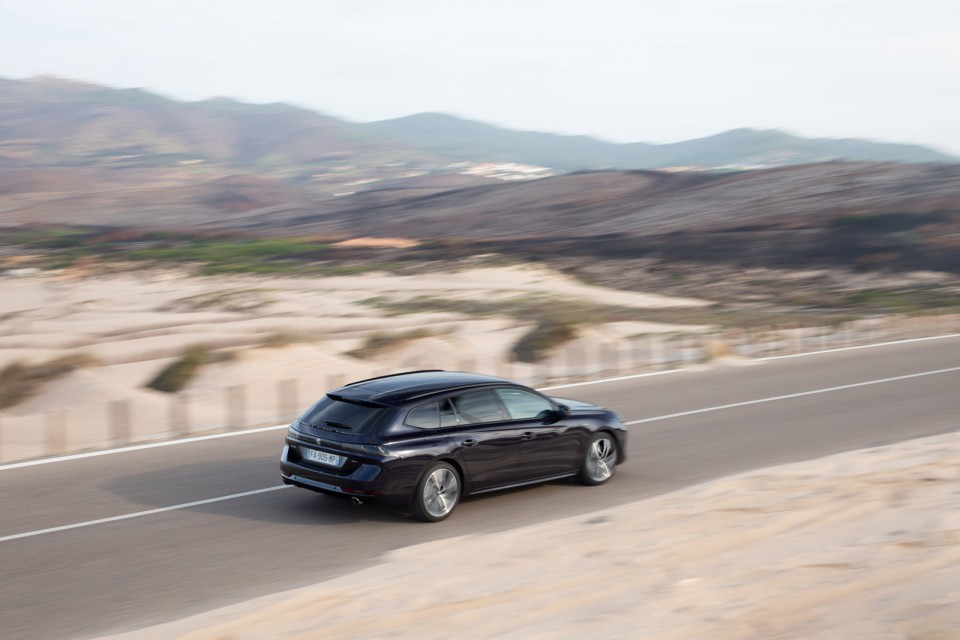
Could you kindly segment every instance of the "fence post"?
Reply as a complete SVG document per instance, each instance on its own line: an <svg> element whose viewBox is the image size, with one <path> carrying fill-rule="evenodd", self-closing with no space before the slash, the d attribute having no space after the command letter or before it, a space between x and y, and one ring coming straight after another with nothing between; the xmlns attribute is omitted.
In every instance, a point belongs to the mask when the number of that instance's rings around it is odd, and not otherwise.
<svg viewBox="0 0 960 640"><path fill-rule="evenodd" d="M298 380L294 379L285 379L278 382L278 407L281 421L285 422L293 419L297 412L298 401L297 394L298 390L297 386Z"/></svg>
<svg viewBox="0 0 960 640"><path fill-rule="evenodd" d="M190 429L189 416L187 402L187 397L185 393L178 393L170 396L169 401L169 428L172 433L176 435L186 435L190 433Z"/></svg>
<svg viewBox="0 0 960 640"><path fill-rule="evenodd" d="M233 385L226 389L225 399L226 403L227 425L229 429L238 429L245 426L246 415L245 406L245 389L244 385Z"/></svg>
<svg viewBox="0 0 960 640"><path fill-rule="evenodd" d="M110 401L109 406L111 440L114 446L128 444L131 438L130 411L130 407L129 400L125 400Z"/></svg>
<svg viewBox="0 0 960 640"><path fill-rule="evenodd" d="M47 411L45 415L45 455L54 455L66 452L66 413L63 408Z"/></svg>

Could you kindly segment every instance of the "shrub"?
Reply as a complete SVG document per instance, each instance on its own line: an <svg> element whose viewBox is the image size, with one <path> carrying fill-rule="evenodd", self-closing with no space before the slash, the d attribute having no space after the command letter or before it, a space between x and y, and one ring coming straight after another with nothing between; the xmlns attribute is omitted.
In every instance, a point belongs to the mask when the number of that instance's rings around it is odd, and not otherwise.
<svg viewBox="0 0 960 640"><path fill-rule="evenodd" d="M536 326L518 340L514 345L512 351L515 359L521 362L534 363L540 360L549 350L561 345L575 338L577 334L576 324L568 320L553 318L547 318L541 320Z"/></svg>
<svg viewBox="0 0 960 640"><path fill-rule="evenodd" d="M184 389L195 376L201 367L211 361L210 350L203 346L195 346L186 349L179 358L162 369L157 376L146 385L148 388L167 393L174 393Z"/></svg>
<svg viewBox="0 0 960 640"><path fill-rule="evenodd" d="M0 409L9 408L36 394L46 384L58 378L65 376L77 369L92 364L92 359L83 354L71 354L43 363L33 365L15 362L0 370Z"/></svg>
<svg viewBox="0 0 960 640"><path fill-rule="evenodd" d="M357 358L365 359L374 356L401 345L419 339L429 337L436 335L432 331L422 328L400 333L377 333L370 335L362 346L346 353L348 355Z"/></svg>

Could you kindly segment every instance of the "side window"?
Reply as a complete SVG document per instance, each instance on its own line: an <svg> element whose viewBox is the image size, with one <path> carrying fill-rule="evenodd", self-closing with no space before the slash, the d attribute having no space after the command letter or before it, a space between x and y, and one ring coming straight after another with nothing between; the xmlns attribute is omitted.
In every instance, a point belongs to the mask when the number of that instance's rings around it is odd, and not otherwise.
<svg viewBox="0 0 960 640"><path fill-rule="evenodd" d="M432 402L413 409L407 416L405 423L410 426L426 429L436 429L440 424L440 410L437 402Z"/></svg>
<svg viewBox="0 0 960 640"><path fill-rule="evenodd" d="M450 399L445 399L440 401L440 426L445 427L456 426L458 423L457 416Z"/></svg>
<svg viewBox="0 0 960 640"><path fill-rule="evenodd" d="M544 417L544 412L552 410L553 406L548 400L539 395L520 389L497 389L496 393L507 409L512 419Z"/></svg>
<svg viewBox="0 0 960 640"><path fill-rule="evenodd" d="M451 398L452 403L460 420L460 424L470 424L496 421L504 419L496 396L493 391L488 390L469 393Z"/></svg>

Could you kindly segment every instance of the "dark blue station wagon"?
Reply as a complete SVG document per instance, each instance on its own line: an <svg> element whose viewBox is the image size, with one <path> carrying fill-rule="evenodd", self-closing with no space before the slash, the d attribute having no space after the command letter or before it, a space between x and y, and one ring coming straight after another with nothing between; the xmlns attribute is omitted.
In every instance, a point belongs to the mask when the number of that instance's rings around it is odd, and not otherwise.
<svg viewBox="0 0 960 640"><path fill-rule="evenodd" d="M569 477L593 486L609 481L617 465L625 461L627 429L616 412L591 404L547 396L506 379L470 373L438 371L414 371L350 383L328 393L289 426L280 464L283 483L350 499L357 503L377 501L408 508L416 518L435 523L448 517L463 496Z"/></svg>

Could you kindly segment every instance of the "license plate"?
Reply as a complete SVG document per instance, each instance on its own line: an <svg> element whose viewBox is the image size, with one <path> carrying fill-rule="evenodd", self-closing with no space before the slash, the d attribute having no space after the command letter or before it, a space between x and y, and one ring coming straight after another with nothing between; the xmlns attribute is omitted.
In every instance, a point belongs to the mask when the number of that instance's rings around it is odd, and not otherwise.
<svg viewBox="0 0 960 640"><path fill-rule="evenodd" d="M346 457L332 454L318 450L303 448L304 457L309 461L336 467L340 467L346 462Z"/></svg>

